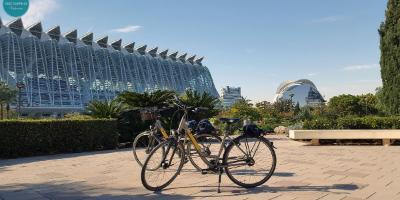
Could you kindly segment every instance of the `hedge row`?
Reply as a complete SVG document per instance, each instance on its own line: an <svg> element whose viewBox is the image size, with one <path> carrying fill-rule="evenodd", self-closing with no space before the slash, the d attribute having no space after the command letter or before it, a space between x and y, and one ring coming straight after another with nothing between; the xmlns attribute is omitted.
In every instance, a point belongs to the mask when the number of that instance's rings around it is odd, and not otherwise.
<svg viewBox="0 0 400 200"><path fill-rule="evenodd" d="M387 117L367 116L365 117L345 117L334 120L323 118L306 121L304 122L303 127L305 129L400 129L400 117L397 116Z"/></svg>
<svg viewBox="0 0 400 200"><path fill-rule="evenodd" d="M6 121L0 121L0 157L5 158L50 154L78 152L107 149L115 149L118 145L118 141L117 124L115 120L109 120L103 119L99 120L93 119L88 120L28 120Z"/></svg>

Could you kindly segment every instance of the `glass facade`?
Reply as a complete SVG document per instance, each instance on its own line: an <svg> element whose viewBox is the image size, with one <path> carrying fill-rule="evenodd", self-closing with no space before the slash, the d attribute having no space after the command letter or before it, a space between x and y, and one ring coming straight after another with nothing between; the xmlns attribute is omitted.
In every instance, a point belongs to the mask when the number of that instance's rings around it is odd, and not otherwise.
<svg viewBox="0 0 400 200"><path fill-rule="evenodd" d="M46 33L42 32L41 24L39 23L27 29L23 28L22 21L18 19L7 26L0 25L0 80L14 86L19 82L23 82L25 86L21 93L23 107L73 107L82 108L90 101L94 99L103 100L111 100L119 93L125 90L139 92L168 89L181 92L189 88L202 92L207 92L213 95L218 96L209 70L200 63L202 59L194 60L194 55L186 60L186 54L176 58L177 53L166 56L167 51L157 54L157 48L147 52L144 47L134 50L133 43L121 48L121 40L115 42L110 45L106 44L108 37L93 43L93 34L89 34L80 40L76 38L77 32L73 31L63 36L60 35L60 28L56 27Z"/></svg>

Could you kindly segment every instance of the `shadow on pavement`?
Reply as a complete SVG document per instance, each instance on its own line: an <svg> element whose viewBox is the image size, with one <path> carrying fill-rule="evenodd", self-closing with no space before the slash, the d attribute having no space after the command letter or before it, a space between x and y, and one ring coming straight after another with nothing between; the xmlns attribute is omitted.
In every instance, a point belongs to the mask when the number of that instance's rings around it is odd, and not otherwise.
<svg viewBox="0 0 400 200"><path fill-rule="evenodd" d="M138 188L136 187L131 187L119 188L117 187L111 188L100 185L89 186L83 182L61 183L60 182L54 183L51 182L39 184L26 184L0 185L0 200L27 199L49 199L90 200L111 200L116 199L120 200L133 199L155 199L159 198L164 199L191 199L190 196L175 194L163 194L146 191L143 187Z"/></svg>
<svg viewBox="0 0 400 200"><path fill-rule="evenodd" d="M178 189L188 189L199 188L199 192L215 192L214 196L218 197L247 195L251 194L266 193L290 192L296 191L297 192L301 191L308 192L312 191L313 192L327 192L344 194L349 192L347 191L353 191L361 188L357 185L351 184L333 184L335 185L321 186L307 186L309 185L301 186L293 186L283 187L279 186L277 187L273 186L271 187L265 185L253 188L246 189L239 186L221 186L222 193L216 193L217 189L216 185L212 186L208 185L204 186L192 186L178 187L168 188L163 191L172 191ZM197 194L190 197L208 197L208 195L201 195Z"/></svg>
<svg viewBox="0 0 400 200"><path fill-rule="evenodd" d="M41 161L54 160L58 160L77 157L86 156L91 156L96 155L113 153L118 152L131 151L130 147L125 149L113 150L93 151L89 152L71 153L62 154L50 155L37 156L8 159L0 159L0 167L6 166L10 166L20 164L24 164Z"/></svg>
<svg viewBox="0 0 400 200"><path fill-rule="evenodd" d="M150 192L141 187L106 187L100 184L96 185L88 185L83 181L79 182L52 182L36 184L20 184L0 185L0 199L8 200L9 199L38 199L42 198L53 199L83 199L87 200L94 199L98 200L103 199L155 199L159 198L164 199L189 199L201 197L209 197L210 194L215 197L238 196L263 193L271 193L299 191L303 191L307 192L312 191L324 192L343 193L359 189L359 186L352 184L338 184L322 186L312 186L308 185L300 186L290 186L286 187L282 186L263 186L247 189L237 186L221 186L222 193L217 193L217 185L189 186L167 188L161 192L157 193ZM199 193L190 195L182 195L176 193L183 190L192 190L192 189L200 191Z"/></svg>
<svg viewBox="0 0 400 200"><path fill-rule="evenodd" d="M295 173L289 172L276 172L272 175L274 176L283 177L291 177L295 175Z"/></svg>

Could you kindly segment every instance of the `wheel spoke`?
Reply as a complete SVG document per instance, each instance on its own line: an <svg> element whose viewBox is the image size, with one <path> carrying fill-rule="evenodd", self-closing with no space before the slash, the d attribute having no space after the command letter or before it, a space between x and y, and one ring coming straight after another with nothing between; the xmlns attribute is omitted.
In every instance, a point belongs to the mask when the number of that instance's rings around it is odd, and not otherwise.
<svg viewBox="0 0 400 200"><path fill-rule="evenodd" d="M147 159L142 169L141 175L142 183L147 189L155 191L163 188L170 184L176 177L183 166L183 162L184 152L176 142L165 141L156 146L150 154Z"/></svg>
<svg viewBox="0 0 400 200"><path fill-rule="evenodd" d="M275 168L276 163L276 159L275 154L272 148L265 138L262 137L258 138L249 138L245 136L241 136L235 140L235 142L228 146L227 151L224 157L224 162L226 165L226 172L228 176L232 181L241 186L246 187L254 187L262 184L270 178ZM245 146L245 152L241 147L241 146Z"/></svg>

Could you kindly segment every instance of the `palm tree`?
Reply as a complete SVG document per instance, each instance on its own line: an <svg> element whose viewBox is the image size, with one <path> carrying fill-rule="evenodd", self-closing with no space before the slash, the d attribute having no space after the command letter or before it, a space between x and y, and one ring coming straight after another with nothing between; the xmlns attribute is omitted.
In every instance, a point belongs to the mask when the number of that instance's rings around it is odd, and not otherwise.
<svg viewBox="0 0 400 200"><path fill-rule="evenodd" d="M3 120L3 112L4 104L6 104L7 112L7 118L8 116L9 108L9 104L16 99L17 90L9 87L8 85L3 82L0 82L0 119Z"/></svg>
<svg viewBox="0 0 400 200"><path fill-rule="evenodd" d="M122 113L121 118L123 119L127 117L132 118L130 119L134 118L138 119L138 109L143 108L151 108L158 107L156 108L172 107L171 105L175 95L175 91L165 90L157 90L153 92L136 93L138 92L130 92L126 91L117 96L117 100L131 109L126 111L127 112ZM171 125L177 124L176 120L178 120L179 115L175 113L176 109L168 109L161 112L162 117L160 119L166 127L174 128ZM150 120L146 122L137 120L133 122L132 121L133 127L143 127L143 123L146 124L144 127L148 127ZM139 118L140 119L144 120L143 118Z"/></svg>
<svg viewBox="0 0 400 200"><path fill-rule="evenodd" d="M209 109L201 113L196 114L195 118L194 116L193 118L197 120L199 120L202 118L208 118L216 116L219 112L219 110L215 107L219 104L219 99L205 92L201 93L197 91L190 90L186 90L185 93L180 99L184 104L189 106L196 107L204 107Z"/></svg>
<svg viewBox="0 0 400 200"><path fill-rule="evenodd" d="M138 108L153 107L157 107L159 108L169 106L175 94L175 92L167 90L156 90L156 91L149 93L150 92L139 93L133 92L129 92L127 91L120 94L117 99L121 102L127 105L131 108Z"/></svg>
<svg viewBox="0 0 400 200"><path fill-rule="evenodd" d="M124 110L124 106L121 103L114 99L115 100L109 101L103 101L95 100L90 102L86 109L88 114L93 117L96 118L117 118L122 111Z"/></svg>

